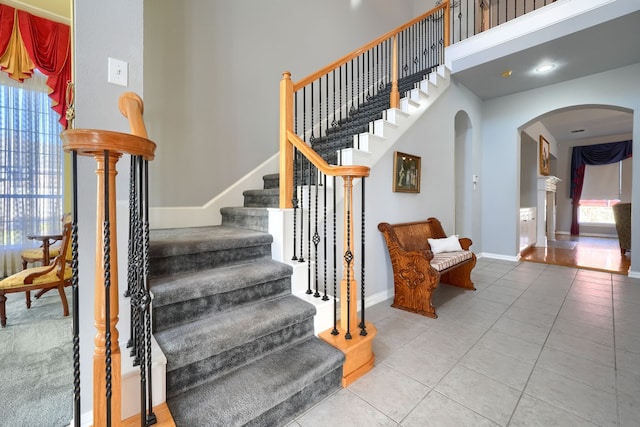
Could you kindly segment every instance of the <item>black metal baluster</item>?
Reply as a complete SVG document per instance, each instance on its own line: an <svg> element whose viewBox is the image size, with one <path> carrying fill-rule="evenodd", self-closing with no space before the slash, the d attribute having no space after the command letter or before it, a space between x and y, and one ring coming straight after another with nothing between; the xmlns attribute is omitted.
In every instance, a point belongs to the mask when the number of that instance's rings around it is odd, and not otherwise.
<svg viewBox="0 0 640 427"><path fill-rule="evenodd" d="M131 207L135 202L135 189L134 182L135 184L134 173L135 168L134 166L135 160L134 156L131 156L130 163L129 197L129 206ZM133 217L133 211L130 207L129 212L129 228L128 251L128 260L132 260L134 256L133 242L131 238L133 234L133 226L134 222ZM127 288L124 294L125 298L131 296L131 284L133 283L132 276L134 269L133 263L129 262L128 265L128 273ZM131 327L130 330L131 336L127 344L127 347L132 347L133 343L132 341L133 331Z"/></svg>
<svg viewBox="0 0 640 427"><path fill-rule="evenodd" d="M350 328L351 309L350 305L351 297L351 278L350 274L351 270L351 263L353 260L353 254L351 250L351 241L350 237L351 231L351 213L350 202L352 199L351 185L352 186L352 177L342 177L346 180L344 202L347 207L346 217L345 220L347 224L346 243L346 250L344 254L344 259L346 262L346 284L345 282L347 297L347 301L346 305L347 309L347 330L345 334L345 339L349 340L352 339ZM340 314L344 316L344 312Z"/></svg>
<svg viewBox="0 0 640 427"><path fill-rule="evenodd" d="M150 237L149 214L149 195L148 160L143 160L144 173L142 189L143 189L143 195L142 200L144 208L143 213L143 225L144 229L143 236L143 286L145 290L145 294L143 303L144 309L144 327L146 339L147 357L146 356L148 377L147 386L147 396L148 400L146 420L146 426L157 423L157 418L153 410L153 398L152 391L153 387L152 378L152 353L151 338L152 334L151 315L151 308L152 302L148 278L149 274L149 247Z"/></svg>
<svg viewBox="0 0 640 427"><path fill-rule="evenodd" d="M301 156L301 195L299 205L300 203L300 256L298 260L299 264L300 263L304 262L303 242L304 230L304 219L303 221L304 210L303 191L302 186L304 186L304 177L306 160L304 156ZM303 113L302 138L306 143L306 86L303 90Z"/></svg>
<svg viewBox="0 0 640 427"><path fill-rule="evenodd" d="M315 281L314 286L315 290L314 297L320 297L318 281L318 245L320 242L320 237L318 231L318 183L320 176L319 169L315 168L316 172L315 187L315 192L314 196L315 202L314 215L315 227L315 231L313 236L314 252L314 272L315 276L314 279Z"/></svg>
<svg viewBox="0 0 640 427"><path fill-rule="evenodd" d="M292 260L294 261L298 259L296 255L297 245L296 246L297 226L297 219L298 197L297 199L298 191L298 158L299 154L297 148L294 147L293 164L293 189L292 193L293 197L292 199L293 215L293 253ZM298 92L296 92L294 99L294 131L298 136L298 111L297 106ZM287 185L281 182L280 185Z"/></svg>
<svg viewBox="0 0 640 427"><path fill-rule="evenodd" d="M324 174L322 174L323 184L323 246L324 254L323 252L324 268L324 291L322 299L323 301L327 301L329 299L327 293L327 284L328 280L327 271L327 262L328 264L327 255L327 176Z"/></svg>
<svg viewBox="0 0 640 427"><path fill-rule="evenodd" d="M134 343L132 353L134 357L134 366L140 365L144 350L144 343L142 340L142 317L140 311L140 307L143 297L143 290L141 284L141 265L142 243L141 214L141 204L140 200L141 192L141 163L140 165L141 158L138 156L134 156L135 173L134 174L134 185L136 189L136 198L131 208L134 212L134 245L133 243L135 253L132 262L135 269L133 274L134 282L131 300L132 307L134 308L132 314L135 334L134 335Z"/></svg>
<svg viewBox="0 0 640 427"><path fill-rule="evenodd" d="M313 166L309 161L309 172L307 184L308 204L308 211L307 215L308 225L307 229L308 235L307 246L308 244L307 261L307 279L308 287L306 293L308 294L312 294L311 283L312 285L312 265L311 246L312 238L311 203L312 175ZM314 113L314 83L312 82L310 87L311 93L311 102L310 106L311 112L311 131L310 142L313 143L314 139L314 119L313 121Z"/></svg>
<svg viewBox="0 0 640 427"><path fill-rule="evenodd" d="M333 176L333 293L334 297L333 302L333 328L331 334L335 336L339 334L339 331L337 329L337 220L336 209L337 205L336 200L336 176Z"/></svg>
<svg viewBox="0 0 640 427"><path fill-rule="evenodd" d="M81 410L80 385L80 357L79 334L79 298L78 275L78 224L77 226L78 209L77 152L72 150L72 189L73 193L72 202L72 285L73 311L73 356L74 378L74 389L73 394L74 398L73 411L74 427L80 427Z"/></svg>
<svg viewBox="0 0 640 427"><path fill-rule="evenodd" d="M111 416L112 378L112 360L111 337L110 312L111 311L110 290L110 247L111 243L110 238L110 225L109 216L110 212L109 193L109 151L104 149L104 210L103 233L103 242L104 252L103 256L104 272L105 308L105 354L106 408L106 423L107 427L111 427Z"/></svg>
<svg viewBox="0 0 640 427"><path fill-rule="evenodd" d="M307 234L307 244L308 248L307 257L307 289L306 294L312 294L311 283L311 245L312 239L311 230L312 226L311 213L311 204L312 198L311 193L312 183L312 169L314 168L310 161L306 161L309 165L309 169L307 183Z"/></svg>
<svg viewBox="0 0 640 427"><path fill-rule="evenodd" d="M365 317L365 180L364 176L361 180L361 318L360 329L361 327L360 336L367 336Z"/></svg>

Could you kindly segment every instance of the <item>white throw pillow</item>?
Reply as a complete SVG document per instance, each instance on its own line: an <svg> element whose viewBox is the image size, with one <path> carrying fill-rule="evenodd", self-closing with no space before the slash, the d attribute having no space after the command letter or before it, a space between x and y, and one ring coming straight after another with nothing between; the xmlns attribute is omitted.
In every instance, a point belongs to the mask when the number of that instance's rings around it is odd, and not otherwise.
<svg viewBox="0 0 640 427"><path fill-rule="evenodd" d="M444 252L448 252L461 251L462 249L460 244L458 235L453 235L446 238L442 238L436 239L428 238L428 242L431 247L432 252L435 254Z"/></svg>

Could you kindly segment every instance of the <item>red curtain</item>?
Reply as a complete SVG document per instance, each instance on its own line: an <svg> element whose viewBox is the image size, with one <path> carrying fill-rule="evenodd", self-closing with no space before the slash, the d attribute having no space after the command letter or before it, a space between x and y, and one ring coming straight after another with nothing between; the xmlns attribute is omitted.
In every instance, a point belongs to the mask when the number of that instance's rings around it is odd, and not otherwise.
<svg viewBox="0 0 640 427"><path fill-rule="evenodd" d="M584 180L584 173L587 165L583 163L575 169L575 177L573 178L572 185L573 190L572 197L572 220L570 232L571 235L579 235L579 231L578 212L579 206Z"/></svg>
<svg viewBox="0 0 640 427"><path fill-rule="evenodd" d="M22 42L31 60L37 69L47 76L47 84L51 90L49 95L52 100L52 107L60 116L59 122L66 128L67 122L65 115L67 109L66 98L66 92L67 84L71 79L70 26L49 20L18 10L16 14L13 8L0 4L0 52L5 53L15 24L14 13L17 18L17 23Z"/></svg>
<svg viewBox="0 0 640 427"><path fill-rule="evenodd" d="M14 25L15 9L8 6L0 4L0 51L3 55L6 50L11 36Z"/></svg>

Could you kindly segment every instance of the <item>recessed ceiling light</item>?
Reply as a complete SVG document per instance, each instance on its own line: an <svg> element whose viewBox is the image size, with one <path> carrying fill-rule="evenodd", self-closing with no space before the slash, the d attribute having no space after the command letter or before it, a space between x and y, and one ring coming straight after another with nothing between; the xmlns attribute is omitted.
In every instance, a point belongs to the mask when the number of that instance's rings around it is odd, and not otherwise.
<svg viewBox="0 0 640 427"><path fill-rule="evenodd" d="M536 68L536 72L544 73L547 72L551 71L554 67L555 69L555 64L550 63L548 64L544 64Z"/></svg>
<svg viewBox="0 0 640 427"><path fill-rule="evenodd" d="M512 74L512 70L506 70L501 73L501 75L502 77L507 78L511 76Z"/></svg>

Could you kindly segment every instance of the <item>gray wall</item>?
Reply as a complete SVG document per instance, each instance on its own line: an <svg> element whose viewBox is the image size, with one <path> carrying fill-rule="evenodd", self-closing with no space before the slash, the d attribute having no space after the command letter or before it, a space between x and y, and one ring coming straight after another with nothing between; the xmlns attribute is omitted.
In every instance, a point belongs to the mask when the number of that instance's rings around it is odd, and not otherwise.
<svg viewBox="0 0 640 427"><path fill-rule="evenodd" d="M413 17L413 0L389 2L382 0L352 1L339 0L215 1L191 0L146 0L145 5L145 115L150 136L158 144L157 157L150 170L152 207L203 205L278 151L279 84L283 71L290 71L295 82L409 20Z"/></svg>
<svg viewBox="0 0 640 427"><path fill-rule="evenodd" d="M121 93L131 90L143 96L143 35L142 31L143 11L142 0L84 0L75 2L74 38L75 48L76 118L75 127L129 132L128 121L119 113L117 101ZM95 331L93 323L93 315L96 233L96 181L95 174L96 164L94 158L82 157L78 161L79 189L79 280L81 292L79 309L81 318L81 371L82 413L92 410L92 360ZM121 248L118 254L120 290L124 290L126 286L127 253L126 249L128 222L128 216L119 215L117 223L118 238ZM107 83L107 68L108 56L129 62L129 86L125 88ZM118 162L117 195L119 210L127 210L129 157L125 156ZM119 331L121 347L128 337L128 302L121 298Z"/></svg>
<svg viewBox="0 0 640 427"><path fill-rule="evenodd" d="M570 106L595 104L617 106L636 111L640 108L640 87L637 83L637 76L640 71L640 63L532 91L524 92L487 101L483 104L483 169L485 177L483 196L483 213L492 212L482 216L483 240L483 249L486 253L513 256L517 253L517 219L516 210L519 204L519 187L516 180L509 180L504 178L518 176L520 162L518 156L520 142L518 128L533 119L547 112ZM634 114L634 151L638 151L640 128L640 114ZM632 272L639 272L640 256L637 248L632 254ZM640 185L633 185L632 199L636 204L640 202ZM632 228L640 227L640 216L634 215ZM639 159L637 155L633 159L633 169L638 170Z"/></svg>

